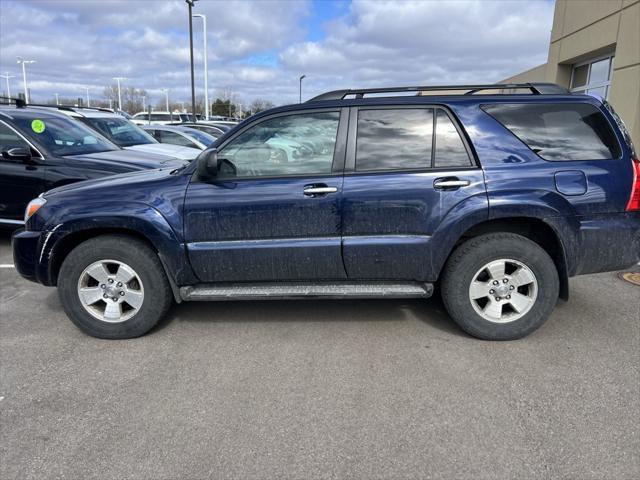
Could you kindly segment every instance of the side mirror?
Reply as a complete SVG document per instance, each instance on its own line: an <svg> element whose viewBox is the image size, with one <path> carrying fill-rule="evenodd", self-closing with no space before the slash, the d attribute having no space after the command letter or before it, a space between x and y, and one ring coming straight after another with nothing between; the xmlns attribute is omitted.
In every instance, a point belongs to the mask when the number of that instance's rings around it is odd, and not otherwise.
<svg viewBox="0 0 640 480"><path fill-rule="evenodd" d="M218 171L218 166L217 149L208 149L198 156L197 161L197 169L198 177L202 180L210 180L216 178Z"/></svg>
<svg viewBox="0 0 640 480"><path fill-rule="evenodd" d="M15 147L7 150L2 150L2 157L8 160L19 161L26 163L31 163L32 157L30 150L28 148L20 147Z"/></svg>

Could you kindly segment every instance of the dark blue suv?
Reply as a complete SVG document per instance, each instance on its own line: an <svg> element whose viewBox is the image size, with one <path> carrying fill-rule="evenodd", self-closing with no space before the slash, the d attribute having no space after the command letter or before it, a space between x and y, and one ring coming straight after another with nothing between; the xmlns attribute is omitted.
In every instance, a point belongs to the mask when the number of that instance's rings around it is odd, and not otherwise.
<svg viewBox="0 0 640 480"><path fill-rule="evenodd" d="M625 127L608 104L592 96L573 95L553 84L510 84L331 91L302 104L273 109L254 116L225 134L193 164L177 169L160 169L83 182L51 190L29 203L25 228L13 235L16 268L25 278L58 288L66 312L75 324L90 335L103 338L130 338L146 333L160 320L174 301L327 297L334 298L386 298L429 297L437 283L450 316L467 332L479 338L498 340L521 338L546 321L559 298L568 299L568 278L574 275L623 269L640 261L640 165Z"/></svg>

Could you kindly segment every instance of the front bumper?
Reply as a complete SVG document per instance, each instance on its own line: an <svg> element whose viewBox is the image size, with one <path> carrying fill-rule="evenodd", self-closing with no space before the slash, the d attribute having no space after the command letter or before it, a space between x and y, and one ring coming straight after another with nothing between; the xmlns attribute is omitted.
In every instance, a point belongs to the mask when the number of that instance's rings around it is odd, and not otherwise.
<svg viewBox="0 0 640 480"><path fill-rule="evenodd" d="M12 246L14 263L17 271L20 275L29 280L39 282L37 273L38 269L40 247L41 239L43 232L27 231L23 229L19 229L14 232L12 236Z"/></svg>

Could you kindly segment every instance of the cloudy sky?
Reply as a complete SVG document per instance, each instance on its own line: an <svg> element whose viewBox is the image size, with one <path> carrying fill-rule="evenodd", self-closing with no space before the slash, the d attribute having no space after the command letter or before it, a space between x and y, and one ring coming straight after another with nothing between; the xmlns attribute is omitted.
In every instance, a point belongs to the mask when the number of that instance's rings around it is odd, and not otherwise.
<svg viewBox="0 0 640 480"><path fill-rule="evenodd" d="M228 88L244 103L261 96L278 104L297 102L299 76L305 74L303 98L336 88L413 84L493 82L545 62L553 15L553 0L387 1L336 0L242 1L198 0L193 12L207 15L210 97ZM127 77L126 84L147 89L154 103L164 97L161 89L169 87L171 98L181 102L189 97L188 15L185 0L0 0L0 73L12 75L11 86L13 95L22 88L22 74L16 56L36 60L27 70L32 101L45 101L57 93L66 97L83 96L87 85L93 97L98 97L115 76ZM194 21L194 40L197 92L203 92L202 22L197 17ZM5 90L4 79L0 79L0 92Z"/></svg>

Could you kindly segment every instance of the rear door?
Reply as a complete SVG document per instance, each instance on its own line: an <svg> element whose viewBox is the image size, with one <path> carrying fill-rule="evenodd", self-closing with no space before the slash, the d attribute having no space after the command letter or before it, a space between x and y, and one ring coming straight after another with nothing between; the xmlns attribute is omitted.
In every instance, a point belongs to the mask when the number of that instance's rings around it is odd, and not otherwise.
<svg viewBox="0 0 640 480"><path fill-rule="evenodd" d="M218 147L218 159L222 163L218 177L211 181L201 181L194 177L187 190L184 209L185 231L188 253L194 270L202 282L306 280L342 279L346 277L341 256L340 221L347 110L332 109L280 114L258 120Z"/></svg>
<svg viewBox="0 0 640 480"><path fill-rule="evenodd" d="M0 121L0 224L8 224L21 223L27 203L44 191L45 175L45 168L42 159L34 158L33 162L28 163L7 158L2 153L16 147L28 149L35 157L40 154L18 133L5 122Z"/></svg>
<svg viewBox="0 0 640 480"><path fill-rule="evenodd" d="M348 277L354 279L400 279L426 281L435 279L436 274L431 264L432 245L431 237L441 224L445 216L471 198L478 197L479 203L486 203L486 193L482 171L476 164L460 129L450 113L443 107L372 107L353 107L350 115L349 136L343 193L343 257Z"/></svg>

